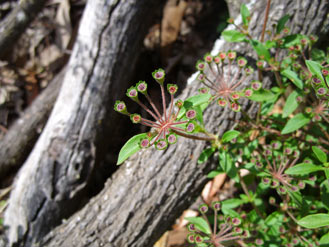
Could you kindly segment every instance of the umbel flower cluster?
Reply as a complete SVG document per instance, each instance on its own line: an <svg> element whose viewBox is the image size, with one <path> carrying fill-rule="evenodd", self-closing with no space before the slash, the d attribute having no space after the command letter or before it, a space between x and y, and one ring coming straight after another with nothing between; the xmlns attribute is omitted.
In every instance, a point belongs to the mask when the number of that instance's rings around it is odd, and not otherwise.
<svg viewBox="0 0 329 247"><path fill-rule="evenodd" d="M212 203L212 208L214 211L214 223L213 228L211 225L206 215L209 208L207 204L203 204L198 208L202 216L200 220L205 223L201 225L199 220L196 224L190 223L188 226L189 233L187 237L188 242L197 244L198 246L203 243L213 246L220 247L224 247L227 243L249 237L249 232L241 227L242 222L240 218L225 217L221 215L218 215L218 211L222 208L220 202L216 201ZM197 229L202 225L207 227L201 229Z"/></svg>
<svg viewBox="0 0 329 247"><path fill-rule="evenodd" d="M128 89L126 95L138 104L154 118L151 120L144 118L139 114L135 113L129 113L124 102L125 101L116 101L114 108L117 112L121 113L130 117L131 121L136 124L138 123L152 128L145 138L140 141L140 147L145 148L149 147L153 145L159 150L163 150L167 148L169 144L175 144L177 140L177 134L186 137L194 137L190 135L195 129L195 124L193 120L196 116L196 111L192 109L187 110L184 114L180 114L184 101L178 100L174 104L174 96L178 89L177 85L173 84L167 84L167 90L170 95L170 102L168 112L166 109L166 102L164 82L165 78L165 70L159 69L152 73L153 77L159 85L161 90L162 104L162 114L160 111L152 100L147 91L147 83L144 81L140 81L134 86ZM143 95L149 103L150 107L144 104L139 98L139 94Z"/></svg>
<svg viewBox="0 0 329 247"><path fill-rule="evenodd" d="M243 57L237 57L237 53L234 51L228 51L227 53L223 52L219 52L219 54L215 56L208 54L204 55L204 60L197 63L196 67L199 72L198 79L206 88L201 88L199 92L206 93L210 89L212 93L211 101L217 101L218 105L223 107L227 105L234 111L239 112L240 108L238 101L241 97L248 97L252 96L254 90L257 91L263 86L259 81L253 81L250 88L242 90L238 90L239 86L245 83L249 76L254 72L253 68L247 65L247 60Z"/></svg>

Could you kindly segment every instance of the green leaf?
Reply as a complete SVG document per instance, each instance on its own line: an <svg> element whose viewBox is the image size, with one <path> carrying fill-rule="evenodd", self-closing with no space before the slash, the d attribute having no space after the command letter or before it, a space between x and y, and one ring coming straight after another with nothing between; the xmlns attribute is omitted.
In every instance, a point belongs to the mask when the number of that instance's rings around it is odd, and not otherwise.
<svg viewBox="0 0 329 247"><path fill-rule="evenodd" d="M201 164L207 161L209 157L213 154L216 149L214 148L206 148L208 149L204 149L200 155L197 162L199 164Z"/></svg>
<svg viewBox="0 0 329 247"><path fill-rule="evenodd" d="M326 56L325 52L322 50L316 48L312 48L311 54L311 58L313 61L320 62L320 63L325 60Z"/></svg>
<svg viewBox="0 0 329 247"><path fill-rule="evenodd" d="M327 156L325 152L324 152L319 148L315 146L312 146L312 149L314 153L320 162L325 163L327 162Z"/></svg>
<svg viewBox="0 0 329 247"><path fill-rule="evenodd" d="M146 137L147 135L147 133L143 133L134 136L127 141L121 149L119 153L118 162L117 160L117 165L119 165L121 164L132 155L134 154L141 149L140 145L139 144L140 140Z"/></svg>
<svg viewBox="0 0 329 247"><path fill-rule="evenodd" d="M202 232L207 234L211 234L211 231L209 226L205 219L204 219L201 217L185 217L186 220L195 225L196 228Z"/></svg>
<svg viewBox="0 0 329 247"><path fill-rule="evenodd" d="M285 174L292 175L304 175L321 170L323 170L323 168L313 164L305 163L301 163L289 168L285 171Z"/></svg>
<svg viewBox="0 0 329 247"><path fill-rule="evenodd" d="M268 50L265 46L264 44L257 40L253 40L252 39L251 44L253 48L256 52L260 58L263 58L268 61L271 57L271 56Z"/></svg>
<svg viewBox="0 0 329 247"><path fill-rule="evenodd" d="M328 246L329 242L329 233L326 233L326 234L322 236L319 242L320 246L322 246L323 245Z"/></svg>
<svg viewBox="0 0 329 247"><path fill-rule="evenodd" d="M232 209L237 207L243 204L244 203L243 200L234 198L232 199L228 199L221 202L222 205L222 209Z"/></svg>
<svg viewBox="0 0 329 247"><path fill-rule="evenodd" d="M292 34L294 35L289 35L283 38L284 39L283 46L284 48L288 48L297 44L299 44L301 39L305 37L304 36L299 34Z"/></svg>
<svg viewBox="0 0 329 247"><path fill-rule="evenodd" d="M287 191L289 195L292 199L299 207L304 207L302 206L306 204L305 203L302 196L300 192L296 191L298 192L294 192L292 191L288 188L287 187Z"/></svg>
<svg viewBox="0 0 329 247"><path fill-rule="evenodd" d="M271 92L270 90L265 89L261 89L257 91L253 91L253 94L248 98L251 100L259 102L270 101L276 98L276 95Z"/></svg>
<svg viewBox="0 0 329 247"><path fill-rule="evenodd" d="M222 135L222 142L228 142L237 137L239 137L237 136L241 133L240 132L235 130L231 130L226 132Z"/></svg>
<svg viewBox="0 0 329 247"><path fill-rule="evenodd" d="M284 216L280 213L276 211L277 212L274 212L268 216L265 220L266 225L270 226L275 225L282 225L283 220Z"/></svg>
<svg viewBox="0 0 329 247"><path fill-rule="evenodd" d="M305 217L304 217L297 222L300 225L306 228L312 229L321 227L328 226L329 224L329 214L320 213L318 214L309 215Z"/></svg>
<svg viewBox="0 0 329 247"><path fill-rule="evenodd" d="M300 89L303 89L303 83L301 79L300 80L298 76L295 72L288 69L287 69L283 71L282 70L281 74L291 80L294 84L296 86Z"/></svg>
<svg viewBox="0 0 329 247"><path fill-rule="evenodd" d="M250 13L248 9L245 4L242 4L240 10L240 11L244 25L248 25L248 17L250 17Z"/></svg>
<svg viewBox="0 0 329 247"><path fill-rule="evenodd" d="M302 113L299 113L289 120L281 132L283 134L287 134L295 131L309 123L311 119L310 118L310 117Z"/></svg>
<svg viewBox="0 0 329 247"><path fill-rule="evenodd" d="M300 94L296 91L293 91L288 97L284 106L283 111L282 117L285 118L289 116L289 115L295 111L299 104L296 99Z"/></svg>
<svg viewBox="0 0 329 247"><path fill-rule="evenodd" d="M311 73L322 81L322 83L324 83L323 76L322 78L322 73L321 71L322 67L320 63L310 60L306 60L306 64Z"/></svg>
<svg viewBox="0 0 329 247"><path fill-rule="evenodd" d="M228 42L241 42L246 40L246 35L238 31L234 30L226 30L222 32L222 37Z"/></svg>
<svg viewBox="0 0 329 247"><path fill-rule="evenodd" d="M225 171L214 170L216 171L211 171L207 176L207 178L213 178L220 174L223 174L224 172Z"/></svg>
<svg viewBox="0 0 329 247"><path fill-rule="evenodd" d="M276 42L275 41L271 41L269 40L265 42L265 47L268 49L275 47L276 47Z"/></svg>
<svg viewBox="0 0 329 247"><path fill-rule="evenodd" d="M289 20L290 16L291 15L286 15L279 19L276 29L276 33L278 34L281 33L281 32L284 28L287 21Z"/></svg>
<svg viewBox="0 0 329 247"><path fill-rule="evenodd" d="M184 107L187 108L195 107L205 103L209 102L209 100L211 96L209 93L205 93L207 94L200 94L190 97L184 101Z"/></svg>
<svg viewBox="0 0 329 247"><path fill-rule="evenodd" d="M237 169L233 161L232 160L231 156L227 153L226 152L222 152L221 154L220 152L219 159L220 157L219 162L220 166L225 172L228 176L236 181L239 179L237 175Z"/></svg>

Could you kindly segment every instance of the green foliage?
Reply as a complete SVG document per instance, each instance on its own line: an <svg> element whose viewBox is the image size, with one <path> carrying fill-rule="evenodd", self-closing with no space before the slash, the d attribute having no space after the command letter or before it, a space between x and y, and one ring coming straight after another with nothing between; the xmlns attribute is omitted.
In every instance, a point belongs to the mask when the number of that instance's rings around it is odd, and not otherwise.
<svg viewBox="0 0 329 247"><path fill-rule="evenodd" d="M139 151L141 148L139 144L141 140L142 139L146 137L148 135L145 133L140 134L136 135L129 139L121 149L119 153L118 162L117 160L117 165L119 165L121 164L132 155Z"/></svg>

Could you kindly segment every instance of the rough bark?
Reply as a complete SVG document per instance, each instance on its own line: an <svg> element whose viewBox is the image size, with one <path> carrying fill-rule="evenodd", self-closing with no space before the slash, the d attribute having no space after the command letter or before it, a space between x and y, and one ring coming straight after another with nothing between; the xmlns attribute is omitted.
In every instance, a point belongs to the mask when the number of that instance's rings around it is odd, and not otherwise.
<svg viewBox="0 0 329 247"><path fill-rule="evenodd" d="M114 127L117 114L112 114L114 99L122 97L123 92L128 86L131 73L142 46L142 41L157 10L161 11L165 0L148 1L144 0L90 0L87 4L80 26L78 37L71 56L60 93L50 117L36 145L20 171L9 200L9 205L5 215L5 223L9 228L7 234L10 244L23 242L19 245L31 246L33 242L37 241L54 226L59 224L63 218L67 217L79 207L81 196L88 185L89 179L98 161L102 159L103 151L111 141L111 127Z"/></svg>
<svg viewBox="0 0 329 247"><path fill-rule="evenodd" d="M22 0L11 12L5 19L5 20L1 22L0 27L0 58L3 58L11 49L25 29L34 19L41 10L47 1L48 0Z"/></svg>
<svg viewBox="0 0 329 247"><path fill-rule="evenodd" d="M92 247L101 246L122 247L151 246L174 221L180 214L183 209L190 203L206 181L206 174L214 165L213 161L201 166L197 164L197 159L201 152L208 144L180 138L177 144L173 145L163 152L151 149L140 152L123 165L107 183L102 192L94 198L80 211L44 238L41 246L67 246ZM270 21L276 20L288 13L292 16L292 20L289 24L293 33L300 33L305 34L318 33L322 27L328 11L328 5L325 0L321 1L308 0L300 1L279 0L272 2ZM240 114L235 115L231 111L223 110L214 104L207 109L204 116L208 128L212 131L220 130L222 132L232 127L233 123L229 118L240 119ZM266 1L252 1L250 5L253 14L251 28L254 35L259 36L262 28L260 20L263 20ZM249 47L239 44L228 44L219 39L214 48L214 52L231 48L250 56L252 52ZM198 84L193 82L186 88L181 97L184 98L197 92ZM243 107L252 112L256 111L256 106L245 102ZM267 77L265 79L268 85L274 82Z"/></svg>
<svg viewBox="0 0 329 247"><path fill-rule="evenodd" d="M23 163L32 149L46 122L60 90L65 71L64 68L51 82L49 86L42 92L24 112L22 116L10 127L4 138L0 140L0 179L3 179L8 173L16 171Z"/></svg>

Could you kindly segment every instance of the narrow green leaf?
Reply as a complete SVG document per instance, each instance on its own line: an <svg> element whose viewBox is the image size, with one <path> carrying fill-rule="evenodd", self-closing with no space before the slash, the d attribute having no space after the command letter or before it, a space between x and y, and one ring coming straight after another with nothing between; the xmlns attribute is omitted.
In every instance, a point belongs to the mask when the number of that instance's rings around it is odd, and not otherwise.
<svg viewBox="0 0 329 247"><path fill-rule="evenodd" d="M301 194L299 191L294 192L289 189L287 189L287 191L290 197L299 207L303 207L301 206L305 205L305 203Z"/></svg>
<svg viewBox="0 0 329 247"><path fill-rule="evenodd" d="M326 233L326 234L322 236L319 242L320 246L323 245L324 245L328 246L329 242L329 233Z"/></svg>
<svg viewBox="0 0 329 247"><path fill-rule="evenodd" d="M206 148L208 149L204 149L200 155L197 162L199 164L201 164L207 161L209 157L213 154L216 149L214 148Z"/></svg>
<svg viewBox="0 0 329 247"><path fill-rule="evenodd" d="M227 153L226 152L222 152L221 154L220 152L219 159L220 157L219 162L220 166L225 172L228 176L236 181L239 179L237 175L237 169L233 161L232 160L231 156Z"/></svg>
<svg viewBox="0 0 329 247"><path fill-rule="evenodd" d="M295 74L295 72L288 69L287 69L283 71L282 70L281 74L291 80L294 84L294 85L300 89L303 89L303 82L298 76L296 72Z"/></svg>
<svg viewBox="0 0 329 247"><path fill-rule="evenodd" d="M322 81L322 83L324 83L323 76L322 78L322 73L321 71L322 67L320 63L310 60L306 60L306 64L311 73Z"/></svg>
<svg viewBox="0 0 329 247"><path fill-rule="evenodd" d="M312 149L314 153L320 162L325 163L327 162L327 157L326 153L319 148L315 146L312 146Z"/></svg>
<svg viewBox="0 0 329 247"><path fill-rule="evenodd" d="M216 171L211 171L207 176L207 178L213 178L220 174L223 174L224 172L225 171L214 170Z"/></svg>
<svg viewBox="0 0 329 247"><path fill-rule="evenodd" d="M286 174L291 175L304 175L321 170L323 170L323 168L313 164L305 163L301 163L289 168L285 171Z"/></svg>
<svg viewBox="0 0 329 247"><path fill-rule="evenodd" d="M277 224L281 225L283 221L284 215L283 215L280 213L276 211L277 212L274 212L268 216L265 220L266 225L270 226L275 225L279 225Z"/></svg>
<svg viewBox="0 0 329 247"><path fill-rule="evenodd" d="M251 100L259 102L270 101L276 98L276 95L271 92L270 90L265 89L261 89L257 91L254 91L252 95L248 98Z"/></svg>
<svg viewBox="0 0 329 247"><path fill-rule="evenodd" d="M296 91L293 91L288 97L284 106L283 111L282 117L285 118L289 116L289 115L295 111L299 104L296 99L300 94Z"/></svg>
<svg viewBox="0 0 329 247"><path fill-rule="evenodd" d="M229 199L222 201L222 209L232 209L237 207L243 204L244 203L243 200L234 198L233 199Z"/></svg>
<svg viewBox="0 0 329 247"><path fill-rule="evenodd" d="M238 31L234 30L226 30L222 32L222 37L228 42L240 42L245 41L246 37L246 35Z"/></svg>
<svg viewBox="0 0 329 247"><path fill-rule="evenodd" d="M310 117L302 113L299 113L289 120L281 132L283 134L287 134L297 130L302 127L309 123L311 119Z"/></svg>
<svg viewBox="0 0 329 247"><path fill-rule="evenodd" d="M209 93L205 93L207 94L200 94L190 97L184 101L184 107L187 108L195 107L196 106L209 102L209 100L211 96Z"/></svg>
<svg viewBox="0 0 329 247"><path fill-rule="evenodd" d="M305 217L304 217L297 222L300 225L306 228L312 229L321 227L328 226L329 224L329 214L320 213L318 214L309 215Z"/></svg>
<svg viewBox="0 0 329 247"><path fill-rule="evenodd" d="M127 141L121 149L119 153L118 162L117 160L117 165L119 165L121 164L132 155L134 154L141 149L140 145L139 144L140 140L146 137L147 135L147 133L143 133L134 136Z"/></svg>
<svg viewBox="0 0 329 247"><path fill-rule="evenodd" d="M250 17L250 13L246 5L244 4L242 4L240 10L241 15L244 25L248 25L248 17Z"/></svg>
<svg viewBox="0 0 329 247"><path fill-rule="evenodd" d="M186 220L195 225L196 228L202 232L207 234L211 234L211 230L208 224L205 219L204 219L201 217L185 217Z"/></svg>
<svg viewBox="0 0 329 247"><path fill-rule="evenodd" d="M239 137L237 136L241 133L238 131L234 130L230 130L226 132L222 135L222 142L228 142L237 137Z"/></svg>
<svg viewBox="0 0 329 247"><path fill-rule="evenodd" d="M284 28L287 21L289 20L290 16L291 15L286 15L279 19L276 29L276 33L278 34L281 33L281 32Z"/></svg>
<svg viewBox="0 0 329 247"><path fill-rule="evenodd" d="M268 50L265 46L264 44L257 40L252 40L251 43L252 46L254 50L255 50L259 57L268 61L271 57L271 56Z"/></svg>
<svg viewBox="0 0 329 247"><path fill-rule="evenodd" d="M299 44L301 39L305 37L304 36L299 34L292 34L294 35L289 35L283 38L284 39L283 46L284 48L288 48L297 44Z"/></svg>

